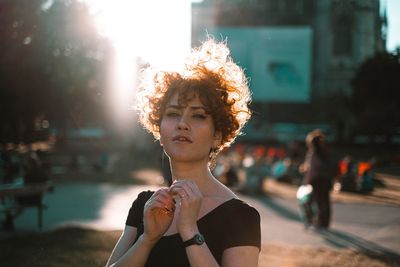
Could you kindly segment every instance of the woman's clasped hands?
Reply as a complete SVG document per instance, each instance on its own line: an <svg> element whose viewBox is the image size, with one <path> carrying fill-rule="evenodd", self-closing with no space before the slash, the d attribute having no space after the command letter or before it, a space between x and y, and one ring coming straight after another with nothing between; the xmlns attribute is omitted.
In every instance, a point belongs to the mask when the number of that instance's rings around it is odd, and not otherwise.
<svg viewBox="0 0 400 267"><path fill-rule="evenodd" d="M176 226L176 229L182 237L189 236L198 231L197 225L197 221L201 206L203 196L195 182L188 180L177 180L168 188L162 188L156 191L146 203L144 207L144 212L143 216L144 220L144 235L149 242L156 243L167 231L174 220Z"/></svg>

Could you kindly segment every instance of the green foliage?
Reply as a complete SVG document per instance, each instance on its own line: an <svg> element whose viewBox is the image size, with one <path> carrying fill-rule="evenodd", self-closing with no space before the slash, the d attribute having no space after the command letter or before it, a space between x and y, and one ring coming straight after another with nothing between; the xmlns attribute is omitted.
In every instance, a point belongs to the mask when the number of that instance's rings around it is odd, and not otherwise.
<svg viewBox="0 0 400 267"><path fill-rule="evenodd" d="M100 109L98 97L103 91L107 59L110 55L110 47L108 41L98 35L87 8L83 3L76 1L56 1L46 10L42 9L43 0L10 0L0 2L0 15L2 23L0 30L0 142L31 142L38 138L35 134L35 121L41 118L49 120L51 127L62 129L74 117L84 121L92 118Z"/></svg>
<svg viewBox="0 0 400 267"><path fill-rule="evenodd" d="M400 131L400 54L379 53L373 57L368 59L361 65L352 81L352 92L351 103L356 119L356 133L367 134L379 134L390 135Z"/></svg>

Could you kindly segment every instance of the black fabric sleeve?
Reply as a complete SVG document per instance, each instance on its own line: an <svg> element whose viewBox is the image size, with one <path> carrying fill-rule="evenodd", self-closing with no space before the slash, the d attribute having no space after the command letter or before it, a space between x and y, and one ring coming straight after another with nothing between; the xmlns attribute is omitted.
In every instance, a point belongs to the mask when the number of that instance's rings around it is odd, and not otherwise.
<svg viewBox="0 0 400 267"><path fill-rule="evenodd" d="M234 209L234 212L230 212L228 216L227 224L225 230L225 240L224 249L240 246L255 246L261 249L261 238L260 219L260 215L256 209L243 202L240 206Z"/></svg>
<svg viewBox="0 0 400 267"><path fill-rule="evenodd" d="M131 226L138 228L139 226L143 224L143 214L144 206L148 199L152 196L154 192L152 191L142 191L138 196L134 202L133 202L128 214L126 221L126 225Z"/></svg>

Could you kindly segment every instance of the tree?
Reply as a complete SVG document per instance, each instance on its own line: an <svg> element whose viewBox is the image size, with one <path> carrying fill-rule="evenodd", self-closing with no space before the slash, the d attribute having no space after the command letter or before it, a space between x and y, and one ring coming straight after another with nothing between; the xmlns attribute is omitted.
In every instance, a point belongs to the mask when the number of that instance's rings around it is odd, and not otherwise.
<svg viewBox="0 0 400 267"><path fill-rule="evenodd" d="M68 122L78 117L78 120L92 120L98 115L101 104L97 99L106 84L105 77L107 59L110 55L110 46L108 41L98 35L87 8L82 2L56 0L49 8L43 9L43 0L8 0L0 2L0 142L24 142L29 143L34 141L38 118L49 120L51 126L59 130L65 128ZM79 116L74 116L78 109Z"/></svg>
<svg viewBox="0 0 400 267"><path fill-rule="evenodd" d="M351 103L354 113L356 121L355 134L377 134L389 136L399 132L400 130L400 54L379 53L368 59L360 66L352 80L352 90Z"/></svg>

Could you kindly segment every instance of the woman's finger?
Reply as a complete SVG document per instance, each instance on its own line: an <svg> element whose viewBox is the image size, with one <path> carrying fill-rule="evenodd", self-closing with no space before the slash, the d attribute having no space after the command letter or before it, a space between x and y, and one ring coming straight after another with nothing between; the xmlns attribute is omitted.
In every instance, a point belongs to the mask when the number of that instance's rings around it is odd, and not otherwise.
<svg viewBox="0 0 400 267"><path fill-rule="evenodd" d="M169 192L169 188L164 188L157 190L150 199L155 199L153 198L161 199L163 201L167 204L173 205L174 203L174 201L172 197Z"/></svg>
<svg viewBox="0 0 400 267"><path fill-rule="evenodd" d="M148 205L148 209L152 210L159 209L163 210L167 212L173 212L175 209L175 207L171 205L167 205L162 201L158 199L153 199Z"/></svg>
<svg viewBox="0 0 400 267"><path fill-rule="evenodd" d="M171 186L170 191L175 192L176 192L176 189L179 188L183 189L189 197L190 199L195 198L202 197L202 195L196 183L192 181L177 181Z"/></svg>
<svg viewBox="0 0 400 267"><path fill-rule="evenodd" d="M173 196L177 196L182 199L189 198L189 195L183 187L179 186L173 186L172 188L171 186L170 192Z"/></svg>
<svg viewBox="0 0 400 267"><path fill-rule="evenodd" d="M168 197L160 193L156 194L152 194L154 195L146 202L145 206L146 206L152 209L155 207L159 208L163 208L169 211L174 211L175 209L175 205L172 198L169 195Z"/></svg>
<svg viewBox="0 0 400 267"><path fill-rule="evenodd" d="M174 205L174 201L171 195L170 195L168 191L166 191L161 193L156 197L159 199L163 201L167 204L172 205Z"/></svg>

